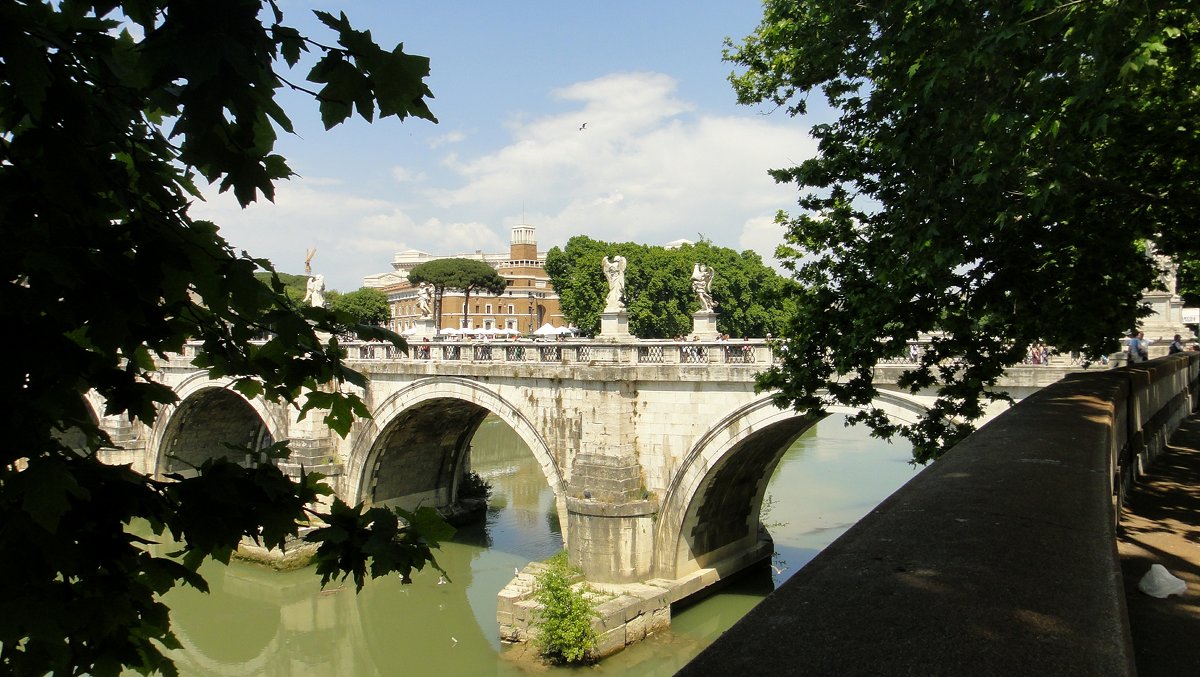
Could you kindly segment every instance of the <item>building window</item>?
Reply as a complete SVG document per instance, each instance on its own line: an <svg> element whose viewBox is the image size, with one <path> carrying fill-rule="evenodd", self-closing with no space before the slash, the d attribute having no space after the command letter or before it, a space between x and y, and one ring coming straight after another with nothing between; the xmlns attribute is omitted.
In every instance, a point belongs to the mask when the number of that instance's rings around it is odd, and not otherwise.
<svg viewBox="0 0 1200 677"><path fill-rule="evenodd" d="M511 315L515 313L515 308L513 304L509 304L508 307L507 313Z"/></svg>
<svg viewBox="0 0 1200 677"><path fill-rule="evenodd" d="M485 314L489 314L488 315L492 314L492 304L489 303L485 305Z"/></svg>

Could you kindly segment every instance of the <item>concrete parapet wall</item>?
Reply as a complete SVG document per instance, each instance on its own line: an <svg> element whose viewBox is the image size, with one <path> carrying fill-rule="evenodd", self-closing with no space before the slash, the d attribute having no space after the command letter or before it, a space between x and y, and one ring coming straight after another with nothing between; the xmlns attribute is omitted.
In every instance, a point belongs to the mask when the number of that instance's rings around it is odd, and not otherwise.
<svg viewBox="0 0 1200 677"><path fill-rule="evenodd" d="M1132 675L1135 671L1121 574L1115 546L1115 526L1122 488L1159 450L1194 404L1200 356L1190 354L1167 357L1123 369L1073 375L1027 398L973 434L883 502L681 671L680 675L755 673L766 667L788 674L961 674L984 675L1045 674Z"/></svg>

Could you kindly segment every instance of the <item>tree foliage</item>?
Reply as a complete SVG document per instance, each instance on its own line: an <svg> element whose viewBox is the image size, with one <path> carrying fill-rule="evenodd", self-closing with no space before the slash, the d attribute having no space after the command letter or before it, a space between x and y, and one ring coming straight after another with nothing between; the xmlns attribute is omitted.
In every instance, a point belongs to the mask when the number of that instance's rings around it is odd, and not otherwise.
<svg viewBox="0 0 1200 677"><path fill-rule="evenodd" d="M363 287L355 291L330 296L329 304L331 309L344 312L351 316L356 324L360 324L380 326L386 324L390 318L390 310L387 295L378 289Z"/></svg>
<svg viewBox="0 0 1200 677"><path fill-rule="evenodd" d="M246 396L293 402L343 435L365 408L360 400L326 384L365 382L342 362L336 336L352 329L346 313L296 305L277 276L264 286L253 273L274 270L268 261L235 254L211 223L193 220L187 212L199 178L231 191L243 205L274 194L273 183L293 173L273 148L277 132L293 126L273 97L280 87L303 89L316 97L326 128L357 115L434 118L426 106L428 59L380 48L342 16L316 13L334 37L326 46L285 25L276 2L87 2L0 2L0 213L8 272L0 282L0 311L5 321L5 359L0 367L6 442L0 452L0 640L0 672L7 674L115 674L124 667L175 673L159 649L178 647L159 597L179 581L205 589L195 567L208 556L224 560L244 536L276 548L312 518L329 524L317 532L319 569L324 578L409 572L429 564L439 531L424 513L401 517L415 527L403 531L392 512L335 504L327 516L311 512L311 502L329 491L312 473L293 483L271 463L245 468L221 459L205 462L194 479L163 480L100 462L98 453L113 444L97 422L101 415L123 416L147 424L178 397L154 378L155 360L180 351L189 338L203 347L195 362ZM126 527L137 519L181 545L178 559L157 557ZM360 325L355 332L404 344L395 334ZM105 412L91 411L84 394L93 390L105 399ZM286 69L314 60L305 85ZM288 455L285 444L268 450L274 459ZM266 344L249 342L270 331Z"/></svg>
<svg viewBox="0 0 1200 677"><path fill-rule="evenodd" d="M1125 3L1030 0L1003 3L766 0L762 24L740 44L727 44L726 58L743 69L730 77L741 103L770 103L795 116L806 112L809 97L819 91L834 111L833 120L812 126L819 154L795 167L772 170L775 179L801 187L800 212L778 216L787 233L780 252L800 283L785 362L761 378L762 387L779 389L778 403L816 412L833 402L865 409L859 417L884 436L899 432L912 440L917 461L929 460L970 431L1004 369L1018 362L1034 340L1093 356L1108 352L1145 312L1139 294L1156 280L1154 264L1141 250L1148 237L1163 254L1195 259L1200 175L1199 21L1193 3L1182 0ZM920 363L903 376L901 386L938 389L939 401L919 424L896 428L875 408L872 370L881 358L901 354L907 341L932 330L939 332Z"/></svg>
<svg viewBox="0 0 1200 677"><path fill-rule="evenodd" d="M594 240L585 236L570 238L564 250L554 246L547 255L546 269L560 298L563 315L575 326L592 333L598 332L607 293L607 282L600 263L605 256L623 255L627 259L625 300L631 332L642 338L666 338L690 334L693 328L691 315L699 309L699 302L691 286L692 268L698 262L711 266L716 272L711 292L717 305L719 331L740 337L760 337L780 331L791 306L784 289L790 282L765 265L753 251L738 252L706 242L672 248L625 243L617 244Z"/></svg>
<svg viewBox="0 0 1200 677"><path fill-rule="evenodd" d="M285 295L296 304L300 304L306 293L308 277L304 275L299 275L280 272L260 271L255 273L255 277L261 282L269 287L271 286L273 276L277 276L280 281L283 285Z"/></svg>
<svg viewBox="0 0 1200 677"><path fill-rule="evenodd" d="M467 319L469 300L472 292L485 292L495 295L502 293L506 287L506 280L497 273L489 264L476 259L447 258L433 260L415 266L410 270L408 278L411 283L427 283L433 286L438 326L441 326L441 300L446 289L463 291L464 295L463 317L464 325Z"/></svg>

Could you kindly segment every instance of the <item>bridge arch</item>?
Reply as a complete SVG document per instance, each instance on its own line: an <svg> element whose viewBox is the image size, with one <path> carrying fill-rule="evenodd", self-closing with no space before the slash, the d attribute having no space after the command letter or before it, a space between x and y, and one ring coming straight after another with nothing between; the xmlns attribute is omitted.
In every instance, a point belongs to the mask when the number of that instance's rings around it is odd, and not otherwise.
<svg viewBox="0 0 1200 677"><path fill-rule="evenodd" d="M564 479L558 463L543 436L524 411L495 390L474 379L450 376L420 378L390 395L372 411L372 418L356 427L345 476L348 483L345 494L352 501L378 502L408 496L404 501L392 501L401 507L411 508L420 500L440 505L453 500L462 463L466 460L471 438L489 413L494 414L512 428L532 452L556 498L560 515L566 515Z"/></svg>
<svg viewBox="0 0 1200 677"><path fill-rule="evenodd" d="M287 418L281 407L272 407L260 398L248 399L232 388L232 378L210 379L202 372L183 380L175 389L179 401L161 409L148 436L148 451L152 456L156 475L183 471L208 459L223 456L236 463L246 460L224 446L226 444L260 449L287 437Z"/></svg>
<svg viewBox="0 0 1200 677"><path fill-rule="evenodd" d="M655 534L654 570L659 577L680 578L705 567L720 567L723 560L735 560L744 553L754 551L758 538L758 517L769 481L779 461L797 437L824 417L803 415L789 409L780 409L765 395L731 412L702 435L685 458L666 491L660 507ZM891 419L908 424L927 409L923 404L904 394L884 391L871 403ZM828 408L826 415L856 413L854 408L838 406Z"/></svg>

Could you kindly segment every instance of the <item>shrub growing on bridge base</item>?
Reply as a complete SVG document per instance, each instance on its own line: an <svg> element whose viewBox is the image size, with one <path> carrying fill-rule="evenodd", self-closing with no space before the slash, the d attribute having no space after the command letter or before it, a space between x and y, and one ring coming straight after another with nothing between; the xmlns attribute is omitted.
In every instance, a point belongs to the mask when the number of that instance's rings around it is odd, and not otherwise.
<svg viewBox="0 0 1200 677"><path fill-rule="evenodd" d="M581 571L570 565L565 550L547 560L547 567L536 576L536 598L541 608L533 626L536 631L535 644L543 655L553 660L572 663L593 659L597 638L591 622L597 615L594 603L587 596L586 585L579 588L571 586Z"/></svg>

